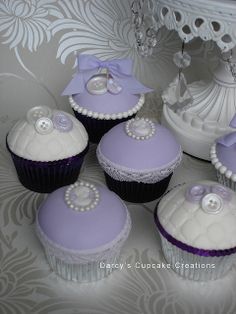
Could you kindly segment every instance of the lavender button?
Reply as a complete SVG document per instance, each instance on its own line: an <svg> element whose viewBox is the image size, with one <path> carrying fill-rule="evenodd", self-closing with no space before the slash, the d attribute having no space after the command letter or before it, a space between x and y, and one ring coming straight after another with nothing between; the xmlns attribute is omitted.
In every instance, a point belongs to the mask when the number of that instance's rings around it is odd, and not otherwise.
<svg viewBox="0 0 236 314"><path fill-rule="evenodd" d="M71 131L73 127L73 123L71 119L65 114L62 112L58 112L53 115L53 122L54 128L62 132L67 132Z"/></svg>
<svg viewBox="0 0 236 314"><path fill-rule="evenodd" d="M109 78L107 82L107 87L108 91L112 94L118 94L122 91L122 87L116 82L113 80L115 79Z"/></svg>
<svg viewBox="0 0 236 314"><path fill-rule="evenodd" d="M220 185L214 185L216 186L212 186L211 191L213 193L218 195L223 199L229 201L231 200L232 196L232 192L228 189L227 188Z"/></svg>
<svg viewBox="0 0 236 314"><path fill-rule="evenodd" d="M189 187L186 192L185 197L187 201L192 202L197 202L201 200L206 193L207 192L207 188L205 186L201 185L195 185L190 187Z"/></svg>

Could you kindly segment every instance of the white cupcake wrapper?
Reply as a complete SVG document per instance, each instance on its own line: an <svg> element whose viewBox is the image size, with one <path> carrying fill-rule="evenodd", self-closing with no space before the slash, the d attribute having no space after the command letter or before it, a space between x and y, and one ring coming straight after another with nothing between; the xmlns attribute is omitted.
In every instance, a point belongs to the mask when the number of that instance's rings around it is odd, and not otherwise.
<svg viewBox="0 0 236 314"><path fill-rule="evenodd" d="M224 256L219 256L213 257L196 255L183 250L172 244L164 237L161 234L161 240L163 253L166 260L174 271L181 276L187 279L197 281L204 281L215 280L225 275L231 268L235 260L235 254ZM193 268L188 267L188 265L192 265L193 264L196 266Z"/></svg>

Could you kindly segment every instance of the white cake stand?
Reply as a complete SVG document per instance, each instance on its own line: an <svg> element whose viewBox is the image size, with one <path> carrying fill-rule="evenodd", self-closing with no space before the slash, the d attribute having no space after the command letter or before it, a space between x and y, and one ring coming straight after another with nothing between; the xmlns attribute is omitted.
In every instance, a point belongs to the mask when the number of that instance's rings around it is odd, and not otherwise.
<svg viewBox="0 0 236 314"><path fill-rule="evenodd" d="M230 130L229 123L236 111L236 83L232 74L232 67L236 70L236 30L236 0L227 1L217 0L156 0L156 5L155 10L157 17L158 28L165 26L170 30L176 30L182 40L186 43L196 37L200 37L204 41L211 40L215 41L222 51L222 57L216 70L214 71L212 80L207 82L198 81L188 85L194 99L192 107L181 113L176 113L164 104L162 121L168 127L173 130L182 145L184 151L189 154L202 159L209 160L209 155L210 147L216 138L224 134ZM231 53L231 70L228 62L226 61Z"/></svg>

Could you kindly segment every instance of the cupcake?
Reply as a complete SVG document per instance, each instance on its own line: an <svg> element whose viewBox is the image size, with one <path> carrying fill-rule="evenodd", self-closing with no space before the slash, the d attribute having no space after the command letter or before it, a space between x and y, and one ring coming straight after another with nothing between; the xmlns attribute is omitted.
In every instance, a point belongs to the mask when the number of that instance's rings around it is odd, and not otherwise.
<svg viewBox="0 0 236 314"><path fill-rule="evenodd" d="M121 249L129 234L131 227L131 222L129 213L125 205L118 196L110 191L104 186L100 185L96 185L80 180L72 185L58 189L49 195L39 209L36 220L36 231L40 241L44 247L47 260L52 270L64 279L82 282L89 282L101 279L109 275L115 267L108 267L119 263L120 253Z"/></svg>
<svg viewBox="0 0 236 314"><path fill-rule="evenodd" d="M217 178L220 183L236 191L236 131L235 131L218 138L211 148L210 155L211 161L215 168L217 174ZM230 127L236 128L236 114L230 123Z"/></svg>
<svg viewBox="0 0 236 314"><path fill-rule="evenodd" d="M131 118L138 112L144 103L144 94L152 90L143 85L134 78L132 74L132 61L129 59L122 59L106 61L102 61L91 55L80 54L78 58L79 71L74 77L64 91L62 95L68 95L70 104L77 119L81 121L85 127L89 135L90 142L98 143L102 136L115 125Z"/></svg>
<svg viewBox="0 0 236 314"><path fill-rule="evenodd" d="M201 181L194 184L178 186L165 195L160 202L155 212L155 221L161 237L162 248L166 261L175 272L188 279L200 281L214 280L226 274L230 269L236 259L236 196L233 191L213 181Z"/></svg>
<svg viewBox="0 0 236 314"><path fill-rule="evenodd" d="M25 117L17 122L7 135L6 144L11 155L16 169L19 180L23 186L35 192L48 193L62 186L73 183L77 180L83 160L88 148L88 136L86 131L82 124L75 118L71 115L62 111L57 110L53 110L45 106L38 106L30 109L27 113Z"/></svg>
<svg viewBox="0 0 236 314"><path fill-rule="evenodd" d="M124 200L137 203L147 202L158 198L164 193L168 185L174 169L179 165L182 157L182 152L181 148L170 131L164 127L146 118L134 118L126 122L123 122L113 128L103 136L97 148L97 157L100 164L104 171L107 184L109 188L120 196Z"/></svg>

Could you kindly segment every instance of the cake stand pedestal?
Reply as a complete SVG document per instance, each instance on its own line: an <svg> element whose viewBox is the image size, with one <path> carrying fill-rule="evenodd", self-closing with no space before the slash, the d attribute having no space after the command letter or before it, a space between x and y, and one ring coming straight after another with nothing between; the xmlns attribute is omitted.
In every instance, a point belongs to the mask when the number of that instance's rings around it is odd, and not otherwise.
<svg viewBox="0 0 236 314"><path fill-rule="evenodd" d="M209 160L209 156L210 148L215 139L230 131L229 124L236 111L236 84L232 76L228 63L221 58L219 64L213 75L213 80L205 82L203 81L198 81L188 85L190 92L193 97L193 106L180 113L176 113L166 105L164 103L162 120L163 124L169 127L176 135L181 144L184 151L189 154L202 159ZM234 54L236 57L236 49L234 49Z"/></svg>
<svg viewBox="0 0 236 314"><path fill-rule="evenodd" d="M184 151L189 154L202 159L209 160L209 154L210 148L215 139L230 131L228 126L236 111L236 84L234 76L231 72L236 72L236 30L236 0L228 1L212 0L204 1L200 0L196 1L188 0L157 0L155 9L157 24L158 28L165 25L169 30L176 30L183 41L187 43L195 37L200 37L203 41L211 40L215 41L222 51L222 55L218 66L213 74L212 80L207 82L199 81L188 85L193 98L193 102L192 106L181 113L176 113L164 104L162 122L169 128L173 130L182 145ZM230 64L228 61L230 55Z"/></svg>

